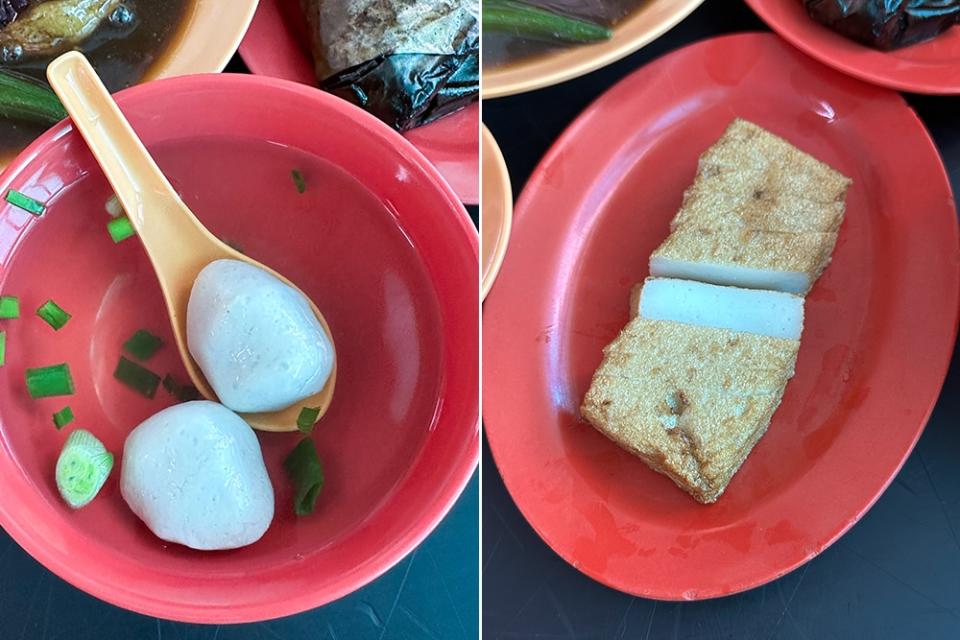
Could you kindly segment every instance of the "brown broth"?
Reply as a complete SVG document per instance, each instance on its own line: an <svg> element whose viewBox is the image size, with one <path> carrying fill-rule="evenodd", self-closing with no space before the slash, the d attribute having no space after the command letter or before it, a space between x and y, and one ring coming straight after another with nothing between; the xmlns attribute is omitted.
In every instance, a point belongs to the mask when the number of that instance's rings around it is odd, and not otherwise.
<svg viewBox="0 0 960 640"><path fill-rule="evenodd" d="M485 31L483 35L483 64L484 68L500 66L526 58L577 45L561 42L553 43L536 40L531 40L500 32L494 33ZM557 11L561 13L602 23L612 27L643 4L647 0L525 0L530 4Z"/></svg>
<svg viewBox="0 0 960 640"><path fill-rule="evenodd" d="M137 18L128 26L117 26L105 20L92 35L76 47L88 57L110 90L115 91L131 86L141 80L154 62L166 49L176 34L192 0L125 0L125 4ZM0 166L17 151L45 131L45 126L0 119ZM43 80L46 66L52 58L33 58L15 63L0 63L0 67L20 72Z"/></svg>

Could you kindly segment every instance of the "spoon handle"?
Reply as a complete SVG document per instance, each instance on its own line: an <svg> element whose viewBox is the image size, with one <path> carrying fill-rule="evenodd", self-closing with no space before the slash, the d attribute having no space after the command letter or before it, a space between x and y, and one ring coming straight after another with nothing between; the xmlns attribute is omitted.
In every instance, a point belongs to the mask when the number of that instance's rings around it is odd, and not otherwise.
<svg viewBox="0 0 960 640"><path fill-rule="evenodd" d="M191 282L202 265L217 257L219 243L202 225L182 201L133 130L91 65L80 52L69 52L52 61L47 68L48 80L102 169L145 247L164 288L180 278L188 278ZM194 246L208 249L212 255L201 255L204 251L193 251ZM183 251L184 246L191 246L191 251Z"/></svg>

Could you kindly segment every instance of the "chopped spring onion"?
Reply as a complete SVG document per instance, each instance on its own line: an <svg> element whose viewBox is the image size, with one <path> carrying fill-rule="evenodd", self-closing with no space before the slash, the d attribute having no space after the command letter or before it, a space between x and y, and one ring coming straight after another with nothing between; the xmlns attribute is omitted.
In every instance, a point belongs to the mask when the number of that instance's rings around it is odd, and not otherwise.
<svg viewBox="0 0 960 640"><path fill-rule="evenodd" d="M297 189L298 193L302 194L306 191L307 185L304 177L300 171L296 169L291 171L291 176Z"/></svg>
<svg viewBox="0 0 960 640"><path fill-rule="evenodd" d="M46 206L38 201L15 190L11 189L6 193L5 200L14 206L24 210L36 216L41 216L45 212Z"/></svg>
<svg viewBox="0 0 960 640"><path fill-rule="evenodd" d="M184 385L179 384L171 374L167 374L162 381L162 385L167 392L181 402L187 402L201 399L201 395L197 389L193 386L188 384Z"/></svg>
<svg viewBox="0 0 960 640"><path fill-rule="evenodd" d="M126 358L121 356L117 366L114 372L114 377L125 385L146 397L152 399L155 395L160 382L160 377L151 371L132 361Z"/></svg>
<svg viewBox="0 0 960 640"><path fill-rule="evenodd" d="M124 214L124 210L118 198L115 194L112 194L105 204L105 209L110 216L114 218L117 218Z"/></svg>
<svg viewBox="0 0 960 640"><path fill-rule="evenodd" d="M294 508L296 515L302 516L311 514L314 510L317 498L324 485L323 470L313 441L309 438L304 438L294 449L284 461L284 468L295 487Z"/></svg>
<svg viewBox="0 0 960 640"><path fill-rule="evenodd" d="M107 225L108 232L115 243L119 243L124 240L136 235L135 229L127 216L124 215L111 220Z"/></svg>
<svg viewBox="0 0 960 640"><path fill-rule="evenodd" d="M140 329L123 344L123 349L139 360L145 361L152 357L160 348L163 344L163 340L157 336L144 329Z"/></svg>
<svg viewBox="0 0 960 640"><path fill-rule="evenodd" d="M113 454L107 451L102 443L88 431L76 428L68 437L57 461L55 477L59 493L66 503L73 509L81 508L93 500L105 482L113 466L114 460Z"/></svg>
<svg viewBox="0 0 960 640"><path fill-rule="evenodd" d="M0 367L4 366L5 362L6 348L6 332L0 332Z"/></svg>
<svg viewBox="0 0 960 640"><path fill-rule="evenodd" d="M68 395L74 394L74 385L68 364L64 363L51 366L27 369L25 373L26 385L31 398L37 398Z"/></svg>
<svg viewBox="0 0 960 640"><path fill-rule="evenodd" d="M0 69L0 118L33 122L41 124L50 125L67 117L67 114L55 93L44 83L22 74Z"/></svg>
<svg viewBox="0 0 960 640"><path fill-rule="evenodd" d="M67 406L54 414L53 415L53 421L57 430L59 430L74 420L74 416L71 407Z"/></svg>
<svg viewBox="0 0 960 640"><path fill-rule="evenodd" d="M594 42L611 38L613 32L605 25L570 16L515 0L484 0L482 12L482 23L485 31L494 32L506 32L531 39L580 43Z"/></svg>
<svg viewBox="0 0 960 640"><path fill-rule="evenodd" d="M301 410L298 417L297 422L298 429L302 432L307 434L311 433L314 426L317 421L320 412L319 408L304 407Z"/></svg>
<svg viewBox="0 0 960 640"><path fill-rule="evenodd" d="M54 330L58 330L65 326L71 317L71 314L68 313L52 300L47 300L36 312L37 315L51 326Z"/></svg>
<svg viewBox="0 0 960 640"><path fill-rule="evenodd" d="M14 319L19 318L20 312L19 298L12 296L0 296L0 319Z"/></svg>

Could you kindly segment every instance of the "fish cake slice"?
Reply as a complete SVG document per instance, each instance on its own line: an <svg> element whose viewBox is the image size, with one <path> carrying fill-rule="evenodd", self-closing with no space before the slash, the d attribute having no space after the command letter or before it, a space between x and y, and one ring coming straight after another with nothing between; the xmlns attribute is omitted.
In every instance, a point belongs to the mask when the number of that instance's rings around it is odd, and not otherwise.
<svg viewBox="0 0 960 640"><path fill-rule="evenodd" d="M701 503L715 503L766 429L793 374L799 341L710 327L636 317L604 351L604 356L581 406L581 414L596 429L656 471L666 475Z"/></svg>
<svg viewBox="0 0 960 640"><path fill-rule="evenodd" d="M802 233L769 231L732 227L702 227L689 225L678 226L650 257L650 272L652 276L690 279L714 284L806 294L829 263L837 238L836 232L819 233L815 232Z"/></svg>

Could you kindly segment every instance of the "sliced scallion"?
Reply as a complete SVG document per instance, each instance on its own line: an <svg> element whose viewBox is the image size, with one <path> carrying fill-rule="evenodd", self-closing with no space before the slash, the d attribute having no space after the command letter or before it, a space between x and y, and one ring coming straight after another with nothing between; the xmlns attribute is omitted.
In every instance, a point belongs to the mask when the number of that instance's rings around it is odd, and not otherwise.
<svg viewBox="0 0 960 640"><path fill-rule="evenodd" d="M70 395L74 393L74 385L69 367L66 363L43 367L27 369L25 373L26 385L31 398L37 398Z"/></svg>
<svg viewBox="0 0 960 640"><path fill-rule="evenodd" d="M68 313L52 300L47 300L36 312L37 315L51 326L54 330L58 330L65 326L71 317L71 314Z"/></svg>
<svg viewBox="0 0 960 640"><path fill-rule="evenodd" d="M114 372L114 377L125 385L144 396L152 399L155 395L160 382L160 377L151 371L132 361L126 358L121 356L117 366Z"/></svg>
<svg viewBox="0 0 960 640"><path fill-rule="evenodd" d="M13 189L9 189L5 197L10 204L36 216L42 216L46 208L44 204L28 196Z"/></svg>
<svg viewBox="0 0 960 640"><path fill-rule="evenodd" d="M171 374L167 374L162 380L162 384L165 390L172 396L181 402L187 402L201 399L201 395L195 387L189 384L181 385L176 380Z"/></svg>
<svg viewBox="0 0 960 640"><path fill-rule="evenodd" d="M301 410L298 417L297 422L298 429L302 432L307 434L311 433L320 413L319 408L304 407Z"/></svg>
<svg viewBox="0 0 960 640"><path fill-rule="evenodd" d="M0 319L14 319L19 318L20 312L19 298L12 296L0 296Z"/></svg>
<svg viewBox="0 0 960 640"><path fill-rule="evenodd" d="M137 234L126 214L113 219L107 223L107 229L114 243L119 243Z"/></svg>
<svg viewBox="0 0 960 640"><path fill-rule="evenodd" d="M105 209L110 216L114 218L117 218L124 214L124 210L118 198L115 194L112 194L105 203Z"/></svg>
<svg viewBox="0 0 960 640"><path fill-rule="evenodd" d="M298 192L298 193L302 194L306 191L307 185L304 177L302 173L296 169L291 170L291 176Z"/></svg>
<svg viewBox="0 0 960 640"><path fill-rule="evenodd" d="M157 336L144 329L140 329L131 336L123 345L123 349L139 360L144 361L152 357L160 348L163 344L163 340Z"/></svg>
<svg viewBox="0 0 960 640"><path fill-rule="evenodd" d="M299 516L310 515L314 510L317 498L324 485L323 470L313 441L309 438L304 438L287 457L284 462L284 467L295 488L294 505L294 512Z"/></svg>
<svg viewBox="0 0 960 640"><path fill-rule="evenodd" d="M74 416L71 407L67 406L54 414L53 415L53 421L57 430L59 430L74 420Z"/></svg>
<svg viewBox="0 0 960 640"><path fill-rule="evenodd" d="M48 126L68 116L54 92L44 83L31 77L0 68L0 118L19 121L39 123ZM9 1L0 4L9 5ZM25 1L18 3L25 6Z"/></svg>
<svg viewBox="0 0 960 640"><path fill-rule="evenodd" d="M55 477L59 493L66 503L73 509L81 508L93 500L105 482L113 466L114 460L113 454L107 451L102 443L91 433L82 429L76 429L69 436L57 461Z"/></svg>
<svg viewBox="0 0 960 640"><path fill-rule="evenodd" d="M6 332L0 332L0 367L4 366L5 362L6 348Z"/></svg>

